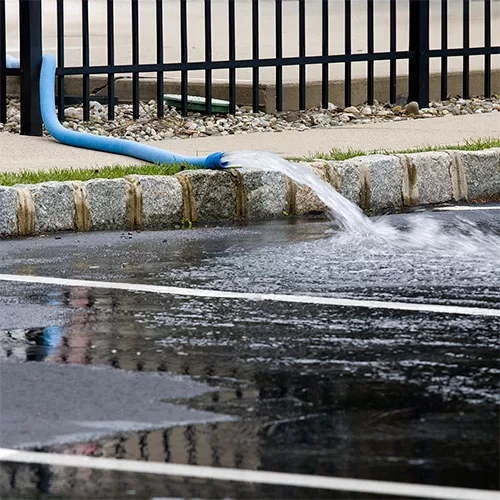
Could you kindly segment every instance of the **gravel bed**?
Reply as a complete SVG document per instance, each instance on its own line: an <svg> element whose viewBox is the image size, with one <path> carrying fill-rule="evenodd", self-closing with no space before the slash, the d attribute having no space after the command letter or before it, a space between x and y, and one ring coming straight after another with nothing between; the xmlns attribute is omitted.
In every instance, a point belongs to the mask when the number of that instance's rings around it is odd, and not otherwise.
<svg viewBox="0 0 500 500"><path fill-rule="evenodd" d="M137 141L147 141L174 138L200 137L218 135L245 134L255 132L281 132L287 130L304 131L315 128L331 128L346 125L421 119L450 115L480 114L500 111L500 98L496 96L488 99L476 98L469 99L453 98L446 101L432 101L428 108L418 109L418 103L409 103L406 107L375 102L374 104L343 108L330 104L328 109L314 108L304 111L295 111L269 114L261 112L253 113L250 107L238 107L235 115L205 115L198 113L191 113L184 118L177 109L165 106L165 117L161 119L156 118L156 101L140 102L140 118L134 121L132 117L132 104L120 104L115 107L115 121L107 121L107 106L94 101L90 102L90 121L83 122L83 110L81 106L66 107L64 126L75 131L88 132L105 136L119 137ZM19 101L13 99L8 102L8 112L7 123L0 125L0 130L19 134Z"/></svg>

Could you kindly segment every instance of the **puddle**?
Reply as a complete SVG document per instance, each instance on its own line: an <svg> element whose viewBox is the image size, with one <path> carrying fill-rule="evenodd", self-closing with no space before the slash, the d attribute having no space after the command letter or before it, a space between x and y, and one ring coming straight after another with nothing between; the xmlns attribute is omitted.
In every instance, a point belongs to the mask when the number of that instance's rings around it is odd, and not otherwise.
<svg viewBox="0 0 500 500"><path fill-rule="evenodd" d="M66 302L71 312L62 326L25 330L24 361L31 361L110 366L127 370L165 372L187 375L223 389L190 399L191 408L236 416L237 422L189 425L163 431L131 433L83 444L52 447L50 451L114 457L345 476L487 488L497 488L498 456L492 442L498 442L498 367L494 345L498 343L498 326L489 319L468 319L422 314L369 312L360 317L357 311L338 308L327 313L324 308L298 305L292 315L286 305L215 302L208 300L180 299L78 289L70 292ZM68 470L63 469L50 476L63 475L58 481L68 481Z"/></svg>
<svg viewBox="0 0 500 500"><path fill-rule="evenodd" d="M125 370L182 374L220 389L194 398L188 402L193 409L233 415L238 421L180 426L167 430L116 434L111 438L49 448L43 450L136 459L391 480L480 488L498 489L499 402L498 381L499 319L305 305L181 298L124 292L36 285L15 287L2 283L0 289L9 300L10 311L27 322L18 328L0 318L0 357L21 362L57 363L112 367ZM99 269L77 270L78 277L148 283L259 291L272 284L275 292L334 294L338 296L362 296L379 300L405 300L497 308L499 292L496 264L471 260L447 263L441 258L415 260L415 255L374 254L372 248L362 255L338 254L315 226L312 240L307 239L307 229L298 243L272 241L272 231L265 233L273 243L262 246L255 235L239 230L197 247L194 232L184 237L181 254L175 254L175 245L146 240L155 259L142 264L136 253L127 256L127 247L107 248L108 256L99 260ZM0 466L0 484L9 497L90 497L215 497L267 498L282 497L284 490L262 489L255 485L224 485L129 475L107 472L4 465ZM294 490L285 497L334 497L331 493ZM44 319L44 307L57 313ZM271 259L279 253L278 265Z"/></svg>

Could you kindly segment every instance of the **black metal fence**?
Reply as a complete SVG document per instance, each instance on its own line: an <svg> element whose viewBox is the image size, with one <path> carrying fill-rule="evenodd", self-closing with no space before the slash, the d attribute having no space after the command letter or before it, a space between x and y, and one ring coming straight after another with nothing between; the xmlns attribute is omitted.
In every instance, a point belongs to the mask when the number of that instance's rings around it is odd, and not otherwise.
<svg viewBox="0 0 500 500"><path fill-rule="evenodd" d="M387 99L392 103L396 102L397 60L408 61L408 99L416 101L423 107L428 105L430 61L437 58L441 60L441 99L447 98L448 62L449 57L462 57L463 88L462 97L469 97L469 61L472 56L484 56L484 96L491 96L492 55L500 53L500 46L492 46L492 0L483 0L484 44L479 47L470 47L470 0L438 0L441 12L441 48L430 49L430 0L389 0L387 6L389 13L389 51L375 51L374 0L366 0L366 51L360 53L352 51L352 0L318 0L314 3L298 0L298 55L284 56L283 43L284 23L283 0L266 0L274 2L275 57L261 57L259 10L264 0L240 0L251 4L251 58L237 59L235 0L227 0L227 60L214 60L212 52L213 31L212 0L204 0L204 60L192 61L189 56L188 33L188 0L179 0L180 61L168 62L165 57L163 18L167 0L155 0L156 63L140 63L139 0L130 0L131 20L131 64L115 64L115 0L107 0L106 15L107 65L90 65L89 0L81 0L81 39L82 61L81 66L66 66L65 61L65 47L64 0L56 0L57 36L57 99L59 119L64 119L64 80L66 76L81 75L83 80L82 89L83 113L84 121L89 119L90 75L108 75L108 118L113 121L115 113L115 75L132 74L133 118L139 118L140 97L139 74L156 73L156 97L158 118L164 115L164 77L167 73L180 72L181 108L184 115L188 112L188 75L193 71L204 71L205 81L206 113L212 113L213 71L226 69L228 76L229 113L234 113L236 108L237 69L251 68L252 102L253 111L258 113L260 106L259 95L260 73L263 68L275 68L276 102L277 112L283 110L283 68L290 66L298 67L298 109L306 109L307 68L313 65L321 65L321 104L326 109L329 101L329 72L331 65L344 64L344 106L351 105L352 89L352 64L360 62L366 63L366 99L369 104L374 102L375 62L384 61L389 62L389 85ZM0 0L0 122L6 121L6 85L8 75L21 75L21 134L41 135L41 128L37 81L42 55L42 0L19 0L21 69L5 69L6 43L5 0ZM448 1L461 4L463 29L462 48L448 48ZM306 24L309 9L321 9L321 54L307 55ZM331 13L340 3L343 8L343 19L337 19L343 24L344 46L343 53L331 54L329 41L336 36L336 28L331 21ZM398 9L404 4L408 8L409 18L408 50L397 50Z"/></svg>

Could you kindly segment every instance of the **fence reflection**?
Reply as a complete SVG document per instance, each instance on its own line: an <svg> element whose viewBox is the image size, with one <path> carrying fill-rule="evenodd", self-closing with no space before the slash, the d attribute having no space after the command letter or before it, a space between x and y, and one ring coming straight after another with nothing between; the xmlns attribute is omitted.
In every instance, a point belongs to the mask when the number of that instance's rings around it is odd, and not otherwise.
<svg viewBox="0 0 500 500"><path fill-rule="evenodd" d="M135 460L250 469L258 469L260 464L259 455L259 425L245 426L244 437L240 443L228 442L227 424L210 424L208 425L191 425L164 430L144 432L83 444L77 444L51 448L51 451L62 453ZM62 498L75 495L79 497L96 498L115 497L118 491L124 494L128 491L132 490L143 495L153 495L154 491L148 491L148 483L138 474L125 474L114 471L100 471L96 470L19 464L0 464L0 491L5 498L10 496L35 498L39 494L49 494ZM162 491L168 492L171 496L186 497L186 482L164 478L161 483Z"/></svg>
<svg viewBox="0 0 500 500"><path fill-rule="evenodd" d="M16 342L1 344L0 356L25 361L49 361L109 366L129 370L163 371L200 377L205 380L225 381L226 389L207 394L192 402L206 408L212 404L214 411L234 408L242 415L251 407L250 418L234 422L181 426L168 429L117 436L113 438L50 449L59 452L137 460L250 469L283 470L362 477L394 477L411 482L461 481L465 484L477 484L476 472L470 467L470 454L479 453L454 435L453 426L441 420L442 415L454 415L465 408L465 419L469 407L425 392L425 382L408 372L421 385L395 381L356 380L357 375L335 379L335 370L308 374L302 369L275 371L256 362L242 362L238 347L194 342L179 349L175 343L154 343L159 339L174 340L183 336L204 337L204 330L189 331L192 319L187 302L184 318L170 298L148 304L163 314L172 314L172 322L161 321L150 330L142 320L144 308L139 295L78 289L60 290L58 294L38 299L49 305L64 306L69 312L54 331L43 327L15 332ZM4 496L37 498L45 491L57 497L107 498L126 497L129 490L138 495L220 497L234 492L230 487L161 477L150 477L106 471L4 464L0 468L0 490ZM497 458L492 451L481 452L484 463L481 487L492 487L497 481ZM488 432L491 415L482 416L482 426L476 426L475 408L471 415L469 428L478 444ZM240 496L263 497L257 486L248 485ZM422 412L437 416L434 420L420 419ZM428 372L429 376L440 375L437 367ZM447 471L452 471L453 477L446 478Z"/></svg>

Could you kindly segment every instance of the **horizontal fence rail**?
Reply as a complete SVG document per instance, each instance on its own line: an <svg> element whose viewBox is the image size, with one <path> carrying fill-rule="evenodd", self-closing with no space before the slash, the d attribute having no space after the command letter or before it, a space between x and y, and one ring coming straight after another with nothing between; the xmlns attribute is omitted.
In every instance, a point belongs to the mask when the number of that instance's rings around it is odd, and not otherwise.
<svg viewBox="0 0 500 500"><path fill-rule="evenodd" d="M275 109L282 112L287 84L284 79L284 70L289 67L297 67L297 109L306 110L308 86L308 69L315 65L320 66L321 106L327 109L331 93L331 67L340 64L344 66L344 106L351 106L353 93L353 64L365 63L366 102L372 105L375 99L375 64L385 61L388 65L387 101L394 104L397 100L398 62L408 62L408 100L418 102L422 108L428 106L431 61L440 60L441 93L442 100L448 98L449 58L462 58L462 97L468 98L470 93L470 58L483 56L483 92L485 97L492 97L492 56L500 54L500 46L492 44L492 5L500 0L481 0L484 37L482 46L471 46L471 0L388 0L379 4L373 0L364 0L361 13L365 24L354 33L353 9L360 6L349 0L297 0L295 21L285 14L286 3L282 0L224 0L226 59L215 58L213 48L220 19L214 17L214 9L222 4L208 0L194 3L189 0L156 0L148 19L141 11L142 0L123 2L105 0L105 38L106 64L91 64L92 27L90 17L95 3L84 0L71 3L71 8L79 4L81 64L67 64L65 12L70 6L68 0L55 0L57 63L57 103L59 120L64 121L65 77L78 76L82 77L81 96L84 120L89 120L91 99L90 76L105 75L107 83L108 119L113 121L115 113L117 75L131 74L132 115L135 120L140 116L140 75L152 74L156 77L157 116L164 117L165 77L173 73L180 74L181 112L187 116L190 72L202 72L204 78L205 111L211 114L215 71L225 70L230 113L235 113L237 104L238 70L251 71L251 102L254 113L261 109L262 70L274 67ZM5 63L7 42L5 0L0 0L0 120L5 123L7 116L7 76L21 76L21 134L41 135L37 79L42 53L41 0L19 0L21 69L7 69ZM200 30L204 43L203 60L194 60L190 50L191 8L202 9L202 23ZM117 16L130 20L129 63L117 63L117 54L123 43L123 35L118 45L116 35ZM449 12L453 2L453 10L461 9L462 43L460 47L449 47ZM141 62L142 32L147 21L154 36L156 61ZM320 46L317 54L310 53L307 33L308 19L313 14L320 17ZM377 29L377 15L383 7L388 20L388 48L376 51ZM270 35L275 47L271 58L262 43L262 36L269 35L262 26L263 7L268 13L271 2L274 30ZM178 29L180 58L176 60L166 47L166 30ZM431 14L440 16L440 48L430 47L430 30ZM244 21L249 28L249 38L242 42L239 38L237 10L246 5L248 16ZM398 23L404 14L408 20L407 47L397 47L402 28ZM291 56L285 46L285 36L292 29L299 49ZM354 45L360 32L364 33L365 50L357 51ZM332 50L331 43L343 41L341 53ZM242 45L246 50L247 57L236 57ZM337 25L343 28L339 35Z"/></svg>

